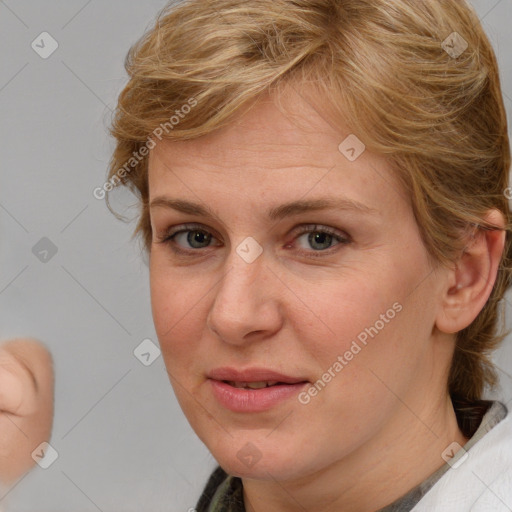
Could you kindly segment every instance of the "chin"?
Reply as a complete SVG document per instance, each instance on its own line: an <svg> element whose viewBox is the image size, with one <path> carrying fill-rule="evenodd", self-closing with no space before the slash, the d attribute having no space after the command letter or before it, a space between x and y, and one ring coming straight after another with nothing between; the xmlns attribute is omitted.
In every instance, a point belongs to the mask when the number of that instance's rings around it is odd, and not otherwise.
<svg viewBox="0 0 512 512"><path fill-rule="evenodd" d="M236 438L232 438L213 447L212 442L206 445L218 463L228 474L243 478L272 481L276 480L281 481L292 480L313 472L306 461L297 459L298 450L268 442L264 443L261 438L253 439L249 436L243 436Z"/></svg>
<svg viewBox="0 0 512 512"><path fill-rule="evenodd" d="M296 468L293 472L289 463L283 464L279 463L275 458L265 461L262 459L252 465L249 465L239 461L238 458L226 457L220 457L216 459L221 467L229 474L240 478L269 481L283 481L292 479L297 477Z"/></svg>

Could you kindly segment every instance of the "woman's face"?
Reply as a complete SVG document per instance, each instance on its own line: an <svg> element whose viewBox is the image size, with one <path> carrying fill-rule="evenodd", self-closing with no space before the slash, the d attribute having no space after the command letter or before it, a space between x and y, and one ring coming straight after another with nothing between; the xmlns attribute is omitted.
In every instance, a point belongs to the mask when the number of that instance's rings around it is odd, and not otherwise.
<svg viewBox="0 0 512 512"><path fill-rule="evenodd" d="M288 97L300 124L283 114L269 99L259 100L251 111L216 133L189 141L160 141L151 152L149 163L150 210L153 238L150 254L151 297L154 320L165 362L176 396L193 429L227 472L245 477L286 479L310 474L345 458L387 443L390 447L408 433L428 430L419 422L429 397L442 394L450 354L445 344L433 342L444 274L431 269L408 198L400 189L384 159L364 149L350 133L335 130L298 96ZM262 381L279 384L262 388Z"/></svg>

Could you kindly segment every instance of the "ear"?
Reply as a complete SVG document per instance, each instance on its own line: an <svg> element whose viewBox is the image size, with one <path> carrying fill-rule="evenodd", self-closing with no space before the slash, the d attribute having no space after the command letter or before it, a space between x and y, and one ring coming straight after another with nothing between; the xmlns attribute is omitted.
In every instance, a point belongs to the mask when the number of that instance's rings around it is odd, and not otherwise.
<svg viewBox="0 0 512 512"><path fill-rule="evenodd" d="M493 225L498 229L492 230L477 226L473 235L453 269L449 270L441 308L436 319L436 325L440 331L447 333L455 333L470 325L483 308L491 293L495 282L505 243L505 223L503 215L498 209L492 209L484 216L484 220Z"/></svg>

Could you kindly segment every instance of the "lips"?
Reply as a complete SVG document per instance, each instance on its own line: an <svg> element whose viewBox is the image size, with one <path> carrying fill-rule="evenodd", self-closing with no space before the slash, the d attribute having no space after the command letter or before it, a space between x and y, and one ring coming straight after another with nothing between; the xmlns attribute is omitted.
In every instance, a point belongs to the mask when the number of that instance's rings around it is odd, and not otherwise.
<svg viewBox="0 0 512 512"><path fill-rule="evenodd" d="M243 370L227 367L213 369L207 376L211 379L222 381L240 387L236 384L244 384L265 383L266 385L285 384L295 384L307 382L307 379L285 375L265 368L251 368Z"/></svg>
<svg viewBox="0 0 512 512"><path fill-rule="evenodd" d="M268 411L292 399L307 385L308 381L302 378L282 374L271 370L260 368L252 368L244 370L239 370L232 368L218 368L213 370L207 375L211 391L219 404L225 408L238 413L255 413Z"/></svg>

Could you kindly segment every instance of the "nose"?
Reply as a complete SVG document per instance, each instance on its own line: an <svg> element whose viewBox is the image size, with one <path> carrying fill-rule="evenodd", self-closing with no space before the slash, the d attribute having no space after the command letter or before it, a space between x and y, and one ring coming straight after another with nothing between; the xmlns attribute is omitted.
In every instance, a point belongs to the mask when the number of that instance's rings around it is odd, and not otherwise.
<svg viewBox="0 0 512 512"><path fill-rule="evenodd" d="M225 342L234 345L243 345L249 342L269 337L280 329L283 323L280 297L284 294L284 286L269 266L264 251L254 262L248 263L233 250L226 266L227 270L214 289L215 296L207 318L207 327Z"/></svg>

